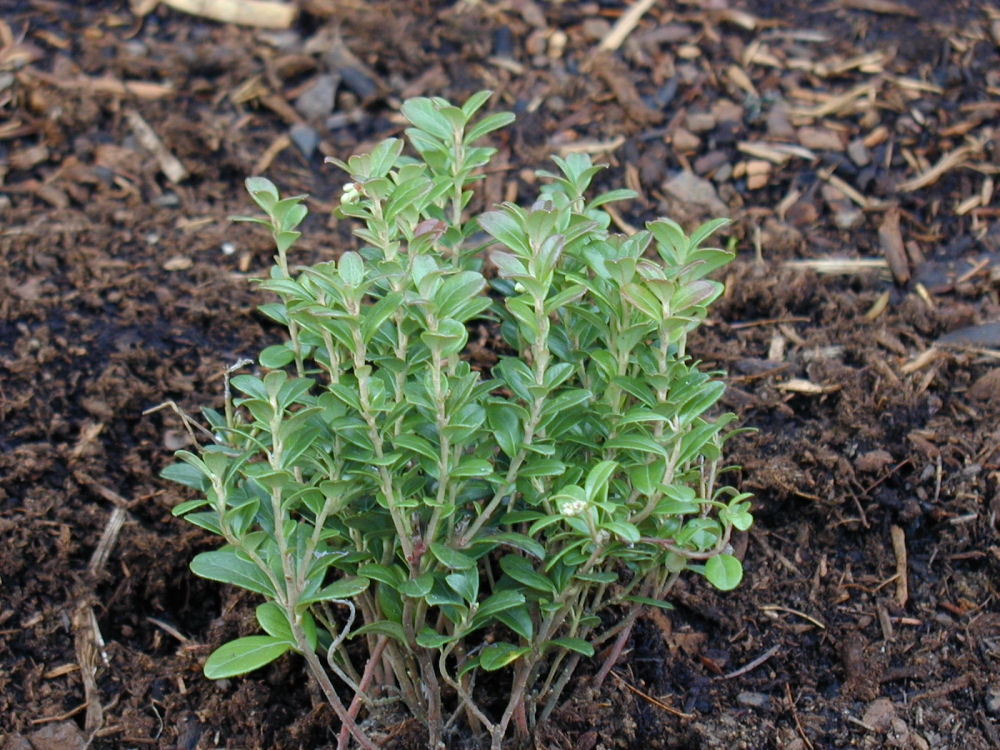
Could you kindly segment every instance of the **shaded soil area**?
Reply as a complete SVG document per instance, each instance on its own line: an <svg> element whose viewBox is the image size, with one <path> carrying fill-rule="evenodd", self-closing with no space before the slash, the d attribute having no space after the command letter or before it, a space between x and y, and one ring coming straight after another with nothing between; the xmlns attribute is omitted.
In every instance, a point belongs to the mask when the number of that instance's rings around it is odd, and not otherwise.
<svg viewBox="0 0 1000 750"><path fill-rule="evenodd" d="M601 187L630 186L641 196L617 208L622 229L665 214L688 226L724 214L739 258L727 273L728 290L691 346L697 358L728 373L727 404L754 430L730 442L739 485L755 494L756 525L737 545L748 574L738 590L723 595L691 578L677 591L672 613L645 612L611 679L595 690L584 667L575 690L537 737L544 748L986 748L1000 746L1000 428L1000 206L995 191L1000 153L1000 9L989 1L867 0L664 0L612 44L627 3L524 0L304 0L291 27L271 30L221 23L149 3L6 0L0 32L0 748L316 748L336 746L336 719L290 656L246 678L209 682L199 670L214 645L254 629L252 598L192 576L186 563L214 541L170 515L182 493L156 475L188 438L168 400L191 412L220 402L224 369L277 339L248 280L267 270L272 252L265 234L225 218L249 210L242 178L265 173L286 193L309 192L312 212L299 247L303 262L329 257L352 245L348 229L327 217L343 181L322 156L346 157L402 130L399 103L414 94L462 99L482 87L496 91L490 107L515 111L518 122L493 140L500 153L485 182L486 203L527 197L549 154L585 150L608 164ZM419 733L404 717L382 716L383 747L420 747Z"/></svg>

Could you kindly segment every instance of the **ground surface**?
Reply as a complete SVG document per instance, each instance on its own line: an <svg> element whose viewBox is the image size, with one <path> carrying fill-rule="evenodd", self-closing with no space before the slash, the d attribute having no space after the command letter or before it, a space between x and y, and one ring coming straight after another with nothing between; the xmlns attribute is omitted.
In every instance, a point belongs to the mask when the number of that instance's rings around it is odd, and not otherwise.
<svg viewBox="0 0 1000 750"><path fill-rule="evenodd" d="M159 6L143 18L125 3L5 0L0 33L0 632L0 746L14 749L173 747L317 748L335 745L332 717L291 657L247 679L208 682L199 667L213 645L251 627L253 600L191 576L186 565L211 539L169 515L179 489L155 477L186 437L171 411L143 412L169 399L191 411L220 401L222 369L274 340L247 280L269 266L271 250L262 233L224 218L249 209L240 181L264 172L286 191L313 194L304 258L326 257L345 246L346 230L325 217L343 179L321 163L325 152L342 157L400 131L399 101L420 93L460 99L483 86L498 92L492 105L517 111L518 123L497 139L499 166L487 179L488 200L529 196L531 173L551 153L582 147L610 164L601 184L636 188L642 197L621 207L621 220L634 226L663 213L690 225L712 215L730 215L739 259L728 273L728 291L692 348L699 358L730 373L727 405L758 430L730 443L742 486L756 494L757 524L743 542L747 576L741 588L724 596L690 580L677 594L670 616L644 614L615 676L595 693L584 670L576 691L541 734L539 748L983 748L1000 746L1000 428L1000 300L1000 208L994 190L1000 154L1000 11L995 3L865 0L663 0L606 56L595 51L624 8L618 2L310 0L291 29L266 31L217 23ZM404 723L385 747L420 746ZM858 258L826 275L817 261Z"/></svg>

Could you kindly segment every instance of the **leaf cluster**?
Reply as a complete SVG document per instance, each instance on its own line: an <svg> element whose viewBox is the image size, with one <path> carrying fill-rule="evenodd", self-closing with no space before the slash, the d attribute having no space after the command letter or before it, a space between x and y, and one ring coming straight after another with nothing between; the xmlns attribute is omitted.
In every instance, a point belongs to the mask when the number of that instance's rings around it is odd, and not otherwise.
<svg viewBox="0 0 1000 750"><path fill-rule="evenodd" d="M371 151L337 163L349 176L337 214L356 223L361 249L312 266L292 269L287 258L306 213L303 195L283 199L269 180L250 177L246 185L276 243L276 263L260 287L277 298L260 309L290 332L287 340L262 350L257 371L230 378L225 414L205 411L217 440L196 453L183 451L163 475L197 489L198 497L176 506L175 513L225 539L224 547L197 555L192 571L264 595L256 616L264 632L217 648L205 665L206 675L219 678L250 671L291 650L305 655L310 671L325 686L320 670L334 673L365 703L376 699L361 673L379 673L384 687L427 725L432 745L459 714L500 743L516 710L521 733L550 710L580 660L618 631L600 616L613 607L668 606L663 600L679 573L691 569L722 590L738 585L743 569L729 547L730 534L751 525L749 496L718 482L722 450L734 415L717 412L724 384L686 355L686 339L724 289L709 275L730 260L730 253L704 244L725 222L712 220L690 234L664 217L629 237L612 231L606 203L632 196L626 189L587 198L598 167L582 153L558 158L535 202L526 208L509 202L472 219L466 216L475 183L495 150L474 143L513 119L504 112L475 118L489 94L481 91L458 108L440 99L410 99L402 107L414 156L405 155L402 140L386 139ZM489 373L473 367L468 358L470 329L492 326L516 355L502 356ZM480 674L500 670L510 673L510 701L500 714L485 709L475 687ZM360 643L369 663L360 666L350 643Z"/></svg>

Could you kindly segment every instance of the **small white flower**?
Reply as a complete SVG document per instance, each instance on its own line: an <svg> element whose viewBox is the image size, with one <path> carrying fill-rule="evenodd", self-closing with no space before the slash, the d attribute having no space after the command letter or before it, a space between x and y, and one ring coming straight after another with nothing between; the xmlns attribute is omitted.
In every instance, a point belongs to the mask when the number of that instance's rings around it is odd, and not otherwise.
<svg viewBox="0 0 1000 750"><path fill-rule="evenodd" d="M559 511L565 516L569 517L579 515L584 512L587 506L586 500L572 500L562 504Z"/></svg>
<svg viewBox="0 0 1000 750"><path fill-rule="evenodd" d="M357 183L352 182L344 184L342 189L341 204L347 204L356 202L361 196Z"/></svg>

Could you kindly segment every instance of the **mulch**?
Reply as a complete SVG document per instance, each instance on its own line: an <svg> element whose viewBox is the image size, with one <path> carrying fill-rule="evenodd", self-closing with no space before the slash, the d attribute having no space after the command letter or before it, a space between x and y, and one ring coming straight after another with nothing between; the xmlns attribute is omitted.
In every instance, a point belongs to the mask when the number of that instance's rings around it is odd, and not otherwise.
<svg viewBox="0 0 1000 750"><path fill-rule="evenodd" d="M0 503L0 749L148 748L333 748L337 721L291 656L249 677L209 682L199 670L215 644L254 629L252 597L193 577L186 563L214 541L170 516L181 492L156 474L190 438L168 401L191 413L220 401L224 368L276 340L249 281L270 266L269 238L226 217L249 211L241 180L264 173L285 192L312 196L299 258L308 263L353 247L348 228L329 217L343 180L322 158L343 158L403 131L399 103L419 94L459 100L484 87L496 91L489 107L514 111L518 122L492 139L499 152L485 180L485 204L530 197L550 154L584 151L608 165L597 186L634 188L640 197L617 207L615 223L626 232L661 214L690 227L710 217L730 216L726 237L740 255L725 274L728 289L690 349L706 366L727 372L726 404L751 428L729 444L735 484L755 493L756 525L735 543L748 572L741 588L723 595L691 577L677 591L672 612L646 611L612 677L596 691L583 668L575 691L539 732L539 748L988 748L1000 746L1000 429L1000 200L1000 8L985 0L666 0L634 3L521 0L300 0L294 19L272 2L272 27L219 22L181 9L186 2L13 0L0 20ZM422 747L412 720L379 715L386 748ZM477 747L475 738L454 736L453 747Z"/></svg>

